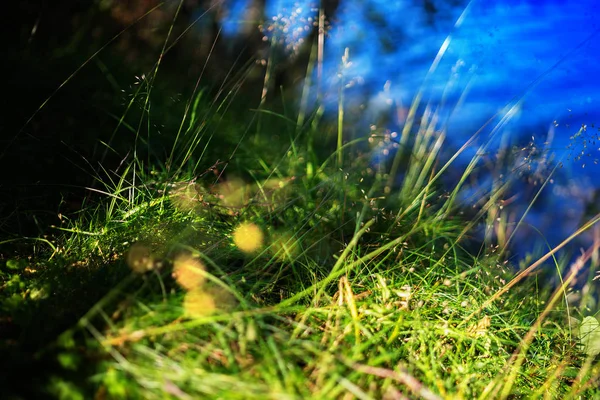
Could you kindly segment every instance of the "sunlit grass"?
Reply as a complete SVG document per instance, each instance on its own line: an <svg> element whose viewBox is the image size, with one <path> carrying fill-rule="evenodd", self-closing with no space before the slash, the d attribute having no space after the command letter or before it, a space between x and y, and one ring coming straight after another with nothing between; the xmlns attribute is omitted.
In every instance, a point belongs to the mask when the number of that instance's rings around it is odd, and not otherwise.
<svg viewBox="0 0 600 400"><path fill-rule="evenodd" d="M402 149L389 164L371 165L369 151L354 149L355 144L395 143L387 132L348 143L344 136L343 84L335 123L322 120L322 108L311 113L306 103L297 113L268 111L267 89L272 83L265 78L259 121L226 114L233 93L203 104L200 91L190 98L167 160L154 160L155 166L134 156L118 171L104 171L98 200L57 228L53 241L41 238L33 253L5 261L2 309L27 331L23 343L35 345L56 369L47 370L41 390L63 398L285 398L388 399L413 398L594 398L600 376L593 320L582 325L572 317L591 316L595 292L591 275L584 287L586 303L566 300L579 294L572 285L586 265L598 266L598 242L569 267L554 255L598 221L598 217L519 271L504 255L516 225L498 205L511 180L496 181L470 220L463 219L459 196L479 165L487 143L461 172L451 192L443 189L442 180L466 145L441 161L445 132L438 129L436 112L427 107L418 129L409 124L401 134ZM494 231L476 254L463 243L478 224L487 222ZM551 258L561 283L553 288L535 274ZM227 124L238 134L225 137L234 144L220 149L212 139ZM319 135L323 135L323 146L332 145L324 158L316 149ZM416 96L410 121L414 120L421 96ZM51 327L48 333L35 330L40 324Z"/></svg>

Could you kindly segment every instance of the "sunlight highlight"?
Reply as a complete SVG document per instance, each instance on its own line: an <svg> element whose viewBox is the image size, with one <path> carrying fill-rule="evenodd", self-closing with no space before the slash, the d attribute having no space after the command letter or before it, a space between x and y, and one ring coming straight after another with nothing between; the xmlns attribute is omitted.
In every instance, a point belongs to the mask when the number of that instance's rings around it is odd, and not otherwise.
<svg viewBox="0 0 600 400"><path fill-rule="evenodd" d="M238 249L245 253L253 253L263 246L264 236L262 231L256 224L248 222L243 222L234 229L233 236L233 241Z"/></svg>
<svg viewBox="0 0 600 400"><path fill-rule="evenodd" d="M194 318L198 318L208 316L216 311L216 306L214 297L205 291L197 289L188 292L185 296L183 303L184 308L187 315Z"/></svg>
<svg viewBox="0 0 600 400"><path fill-rule="evenodd" d="M188 254L177 257L174 262L173 269L173 276L181 287L188 291L200 288L206 280L205 273L205 266L199 259Z"/></svg>

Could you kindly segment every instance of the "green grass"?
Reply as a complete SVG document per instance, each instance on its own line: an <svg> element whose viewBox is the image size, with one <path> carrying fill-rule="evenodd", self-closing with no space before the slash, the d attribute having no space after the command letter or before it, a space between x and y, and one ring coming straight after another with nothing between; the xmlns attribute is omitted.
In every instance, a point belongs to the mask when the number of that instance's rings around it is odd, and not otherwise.
<svg viewBox="0 0 600 400"><path fill-rule="evenodd" d="M336 122L323 121L322 110L294 110L261 98L260 107L247 117L231 112L243 74L210 102L201 90L191 96L175 139L165 157L140 157L154 132L145 120L161 118L151 112L152 87L159 64L138 93L117 122L137 135L133 153L118 170L104 170L93 189L96 198L75 215L63 216L47 237L13 239L2 242L2 353L10 369L1 382L14 399L45 395L64 399L91 398L363 399L440 398L599 398L600 365L588 348L581 348L576 319L594 312L590 307L594 295L591 275L580 302L566 300L576 294L570 286L585 264L597 267L596 246L582 254L582 265L567 266L554 256L560 245L519 268L506 260L506 248L516 224L497 203L511 186L510 178L498 182L471 219L464 219L457 196L482 163L477 156L465 169L454 191L445 191L440 181L467 144L444 163L440 155L445 135L436 129L436 118L422 119L418 129L413 129L411 117L400 141L405 147L388 166L370 167L370 151L380 142L389 145L389 135L375 131L372 137L348 142L344 137L344 103L341 95ZM474 226L487 220L497 235L476 252L464 244ZM551 259L562 284L551 289L543 261ZM145 104L137 122L127 116L130 106ZM399 187L393 183L398 172L406 177ZM593 227L597 217L572 236Z"/></svg>

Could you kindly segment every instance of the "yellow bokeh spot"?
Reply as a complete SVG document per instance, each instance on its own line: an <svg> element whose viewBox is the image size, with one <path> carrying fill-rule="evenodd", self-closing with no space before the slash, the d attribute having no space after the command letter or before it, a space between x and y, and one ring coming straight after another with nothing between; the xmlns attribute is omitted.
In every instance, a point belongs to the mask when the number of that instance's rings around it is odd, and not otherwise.
<svg viewBox="0 0 600 400"><path fill-rule="evenodd" d="M210 294L201 290L197 289L188 292L185 296L183 304L186 314L191 317L196 318L207 316L215 312L216 308L214 297Z"/></svg>
<svg viewBox="0 0 600 400"><path fill-rule="evenodd" d="M233 241L236 246L242 251L246 253L252 253L258 250L263 244L264 236L262 231L257 225L252 223L244 222L236 227L233 233Z"/></svg>
<svg viewBox="0 0 600 400"><path fill-rule="evenodd" d="M200 185L190 182L180 182L173 185L169 195L171 201L175 206L178 209L186 212L194 210L199 207L199 205L203 199L202 191Z"/></svg>
<svg viewBox="0 0 600 400"><path fill-rule="evenodd" d="M142 274L155 268L155 261L151 249L143 244L137 243L131 247L127 253L126 260L127 263L132 270L137 273Z"/></svg>
<svg viewBox="0 0 600 400"><path fill-rule="evenodd" d="M244 181L238 178L232 178L219 184L216 190L222 202L223 206L230 207L241 207L249 201L250 193L250 187L244 183Z"/></svg>
<svg viewBox="0 0 600 400"><path fill-rule="evenodd" d="M188 291L199 288L205 283L205 268L202 262L198 259L189 254L187 255L181 255L175 259L173 267L173 275L179 285Z"/></svg>

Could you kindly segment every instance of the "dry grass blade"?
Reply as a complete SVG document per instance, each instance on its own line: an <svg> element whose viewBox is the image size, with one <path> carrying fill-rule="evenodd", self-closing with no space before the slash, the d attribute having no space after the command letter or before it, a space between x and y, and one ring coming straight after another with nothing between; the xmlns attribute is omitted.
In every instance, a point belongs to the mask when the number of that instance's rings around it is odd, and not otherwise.
<svg viewBox="0 0 600 400"><path fill-rule="evenodd" d="M544 310L539 316L531 328L525 336L511 357L507 365L510 369L510 373L507 379L502 379L501 383L502 387L500 398L504 399L508 397L527 354L529 348L537 333L540 329L543 322L564 293L566 289L575 279L585 264L600 247L600 243L594 243L583 255L579 257L571 267L569 274L564 281L563 285L557 287Z"/></svg>
<svg viewBox="0 0 600 400"><path fill-rule="evenodd" d="M544 262L577 237L600 221L600 213L591 220L585 224L553 249L547 253L537 261L519 273L510 281L488 299L475 311L466 317L458 326L462 326L487 307L508 291L532 272Z"/></svg>

